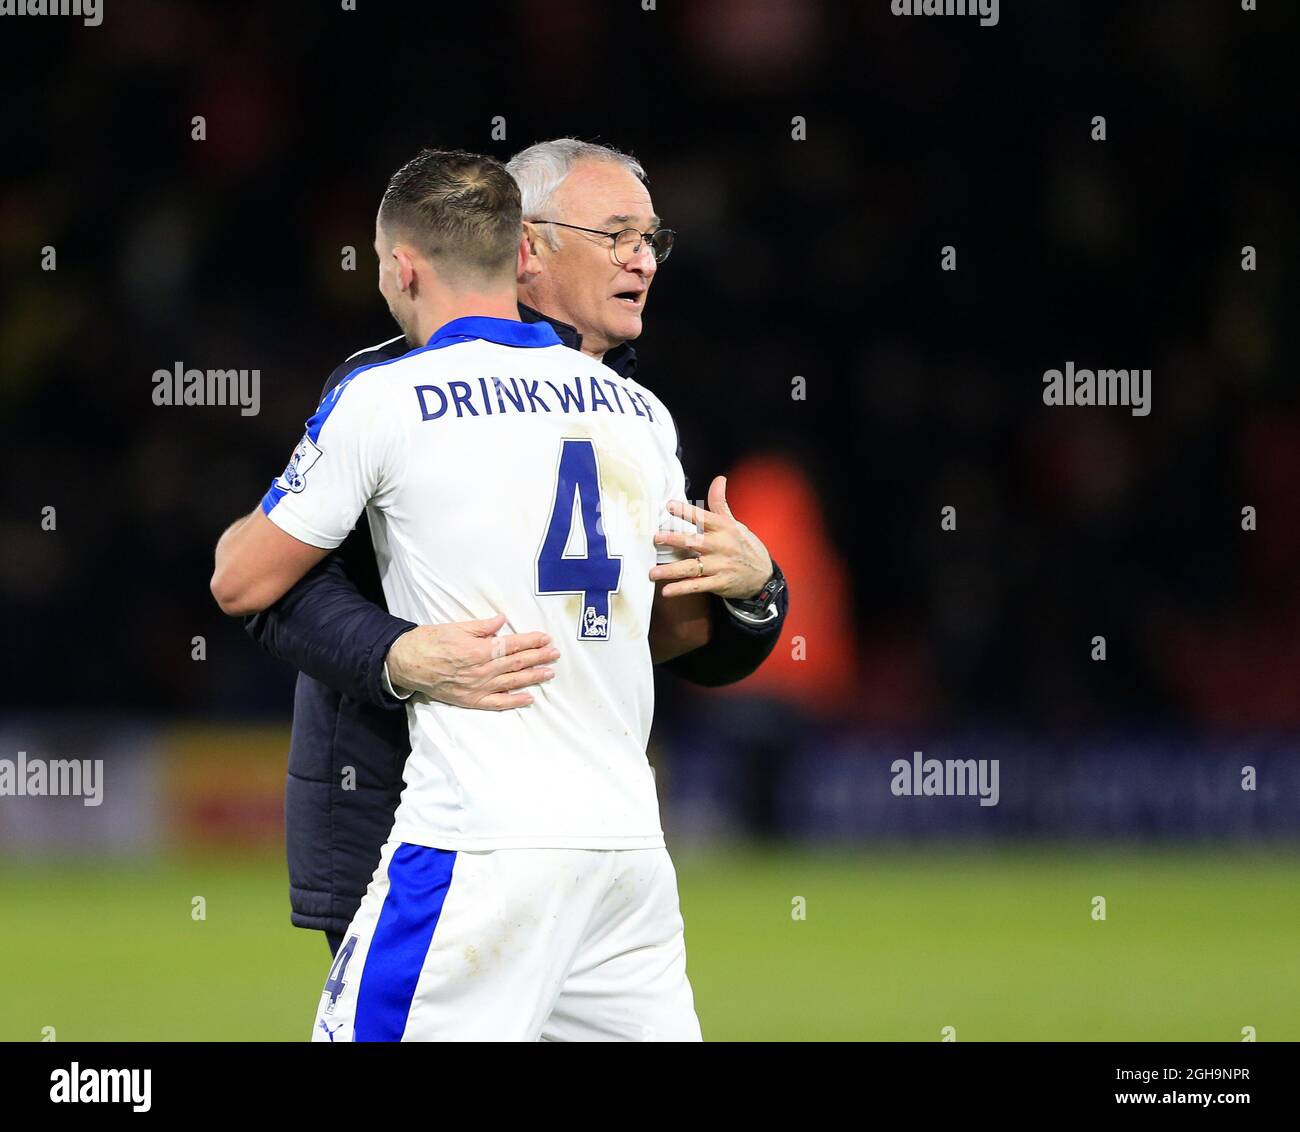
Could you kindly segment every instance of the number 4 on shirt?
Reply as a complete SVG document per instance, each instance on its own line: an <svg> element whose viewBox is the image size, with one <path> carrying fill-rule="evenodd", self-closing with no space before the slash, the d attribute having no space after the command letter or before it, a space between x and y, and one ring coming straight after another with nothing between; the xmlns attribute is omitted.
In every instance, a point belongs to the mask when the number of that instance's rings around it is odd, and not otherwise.
<svg viewBox="0 0 1300 1132"><path fill-rule="evenodd" d="M555 494L550 519L536 563L538 594L582 594L577 636L579 640L605 640L610 638L610 595L619 589L622 565L621 556L609 554L601 517L602 507L597 456L592 439L562 439ZM581 555L570 550L576 518L586 546Z"/></svg>

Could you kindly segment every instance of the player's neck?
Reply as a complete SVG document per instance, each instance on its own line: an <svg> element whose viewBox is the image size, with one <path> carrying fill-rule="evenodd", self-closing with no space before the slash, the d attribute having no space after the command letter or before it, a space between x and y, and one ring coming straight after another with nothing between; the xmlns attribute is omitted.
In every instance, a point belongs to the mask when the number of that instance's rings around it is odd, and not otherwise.
<svg viewBox="0 0 1300 1132"><path fill-rule="evenodd" d="M488 292L463 292L441 296L436 301L432 301L418 313L417 334L420 345L426 345L438 329L457 319L467 317L487 317L520 322L516 294L513 288Z"/></svg>

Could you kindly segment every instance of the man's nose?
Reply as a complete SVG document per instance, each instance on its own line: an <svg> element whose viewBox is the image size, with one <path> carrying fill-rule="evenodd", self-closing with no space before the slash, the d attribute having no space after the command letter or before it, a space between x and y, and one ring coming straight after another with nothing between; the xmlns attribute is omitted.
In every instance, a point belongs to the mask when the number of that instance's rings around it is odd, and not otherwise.
<svg viewBox="0 0 1300 1132"><path fill-rule="evenodd" d="M637 253L629 257L628 262L624 265L627 270L643 276L648 280L653 277L657 270L657 265L652 248L649 241L643 240Z"/></svg>

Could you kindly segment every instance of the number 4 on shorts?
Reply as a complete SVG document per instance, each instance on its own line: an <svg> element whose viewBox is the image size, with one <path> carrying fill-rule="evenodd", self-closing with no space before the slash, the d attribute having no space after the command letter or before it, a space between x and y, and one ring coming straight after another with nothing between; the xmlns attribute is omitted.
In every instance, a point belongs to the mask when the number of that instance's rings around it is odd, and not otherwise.
<svg viewBox="0 0 1300 1132"><path fill-rule="evenodd" d="M332 1012L339 996L346 985L345 976L347 968L358 942L358 935L351 935L340 949L336 957L324 987L323 993L329 996L330 1001L326 1013Z"/></svg>

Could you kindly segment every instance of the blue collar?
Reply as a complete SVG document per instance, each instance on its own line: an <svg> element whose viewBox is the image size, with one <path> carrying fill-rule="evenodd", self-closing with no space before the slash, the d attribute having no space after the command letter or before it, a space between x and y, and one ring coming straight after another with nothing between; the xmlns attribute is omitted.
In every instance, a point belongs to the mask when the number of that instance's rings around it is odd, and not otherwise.
<svg viewBox="0 0 1300 1132"><path fill-rule="evenodd" d="M531 348L545 347L562 344L560 337L548 322L525 323L514 320L482 316L468 316L455 319L439 328L432 336L426 348L434 349L453 344L457 341L481 339L509 346Z"/></svg>

